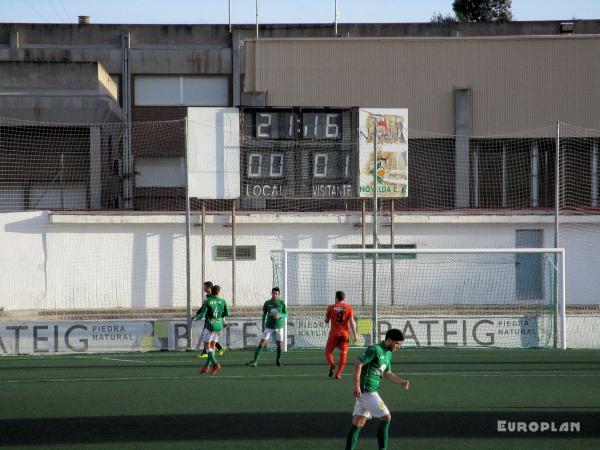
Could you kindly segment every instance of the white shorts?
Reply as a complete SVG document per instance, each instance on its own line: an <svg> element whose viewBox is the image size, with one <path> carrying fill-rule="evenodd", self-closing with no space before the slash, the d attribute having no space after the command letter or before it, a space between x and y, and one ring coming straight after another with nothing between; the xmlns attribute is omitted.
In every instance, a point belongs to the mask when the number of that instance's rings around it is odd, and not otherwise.
<svg viewBox="0 0 600 450"><path fill-rule="evenodd" d="M371 392L369 393L362 393L361 396L356 399L355 406L353 412L353 416L362 416L368 419L372 417L377 418L391 414L385 404L377 392Z"/></svg>
<svg viewBox="0 0 600 450"><path fill-rule="evenodd" d="M275 329L265 328L262 335L262 339L265 340L269 340L272 334L273 335L277 341L283 341L283 328L277 329Z"/></svg>
<svg viewBox="0 0 600 450"><path fill-rule="evenodd" d="M215 331L211 331L207 329L209 328L204 328L202 334L202 341L205 342L218 342L219 336L219 332Z"/></svg>

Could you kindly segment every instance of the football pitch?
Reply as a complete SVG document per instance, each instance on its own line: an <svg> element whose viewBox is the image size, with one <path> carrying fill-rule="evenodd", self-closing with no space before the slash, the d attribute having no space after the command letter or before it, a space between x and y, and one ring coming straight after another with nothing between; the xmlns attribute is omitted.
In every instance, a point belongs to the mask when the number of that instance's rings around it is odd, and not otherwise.
<svg viewBox="0 0 600 450"><path fill-rule="evenodd" d="M353 348L342 380L327 378L328 368L321 351L290 351L282 356L283 367L275 366L273 352L264 352L258 368L245 367L252 355L252 351L228 351L220 360L224 367L218 375L198 377L197 373L204 361L191 352L177 352L1 357L0 362L0 447L19 449L255 449L316 450L343 449L353 407L351 369L359 350ZM410 389L406 391L384 379L380 392L392 414L389 449L600 449L600 350L469 350L449 349L429 350L401 349L393 354L393 371L411 381ZM369 421L361 435L356 449L376 449L376 424ZM507 431L510 425L527 427L527 431ZM556 429L542 432L535 430L545 424Z"/></svg>

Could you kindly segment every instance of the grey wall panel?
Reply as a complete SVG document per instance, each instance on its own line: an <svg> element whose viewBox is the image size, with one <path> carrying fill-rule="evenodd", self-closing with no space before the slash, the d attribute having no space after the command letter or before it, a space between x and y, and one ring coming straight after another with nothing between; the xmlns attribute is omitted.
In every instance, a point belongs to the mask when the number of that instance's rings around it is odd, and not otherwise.
<svg viewBox="0 0 600 450"><path fill-rule="evenodd" d="M254 71L253 91L268 91L268 106L405 107L410 111L411 129L452 134L454 129L453 108L453 92L455 88L468 88L472 90L473 135L494 135L527 131L528 135L551 136L555 131L555 123L559 120L584 127L597 128L600 121L600 57L600 36L558 36L551 37L462 38L434 39L332 39L260 40L254 43L255 61L246 61L246 69Z"/></svg>

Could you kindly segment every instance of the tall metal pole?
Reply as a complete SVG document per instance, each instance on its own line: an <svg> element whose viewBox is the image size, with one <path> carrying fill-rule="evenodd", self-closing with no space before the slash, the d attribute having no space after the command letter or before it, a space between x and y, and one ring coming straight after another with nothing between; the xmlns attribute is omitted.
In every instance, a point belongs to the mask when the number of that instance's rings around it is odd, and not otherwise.
<svg viewBox="0 0 600 450"><path fill-rule="evenodd" d="M361 209L362 245L362 250L366 249L366 199L362 197L361 202ZM362 284L361 282L362 290L362 294L361 305L365 307L366 301L366 256L364 251L361 256L362 264L361 266L362 270Z"/></svg>
<svg viewBox="0 0 600 450"><path fill-rule="evenodd" d="M555 249L559 247L559 225L560 203L560 120L557 124L556 152L555 157L555 211L554 244ZM555 315L554 326L554 348L558 348L559 344L558 332L559 304L558 298L559 290L559 283L558 274L556 274L554 282ZM558 267L558 256L556 256L556 267Z"/></svg>
<svg viewBox="0 0 600 450"><path fill-rule="evenodd" d="M201 264L201 280L203 284L206 280L205 267L205 249L206 223L206 219L205 202L206 201L202 200L201 224L201 245L202 249Z"/></svg>
<svg viewBox="0 0 600 450"><path fill-rule="evenodd" d="M122 35L121 45L122 57L122 66L121 83L123 91L123 109L125 116L125 126L123 136L123 163L122 167L123 187L123 208L128 209L133 209L133 179L134 175L133 160L131 145L131 85L130 66L129 62L131 42L130 33L126 33Z"/></svg>
<svg viewBox="0 0 600 450"><path fill-rule="evenodd" d="M259 0L256 0L256 4L255 8L256 12L256 39L260 38L259 37L259 27L258 23L259 11Z"/></svg>
<svg viewBox="0 0 600 450"><path fill-rule="evenodd" d="M555 248L558 248L559 242L559 238L558 234L559 230L560 190L560 122L558 122L557 125L556 151L555 158L555 223L554 244Z"/></svg>
<svg viewBox="0 0 600 450"><path fill-rule="evenodd" d="M231 0L229 0L228 5L228 14L229 30L230 35L232 31L231 16Z"/></svg>
<svg viewBox="0 0 600 450"><path fill-rule="evenodd" d="M61 209L65 209L64 200L64 153L61 153L60 162L60 171L59 175L60 181L59 179L60 185L60 201Z"/></svg>
<svg viewBox="0 0 600 450"><path fill-rule="evenodd" d="M235 224L236 226L236 215L235 200L232 200L232 306L235 307L236 303L236 229Z"/></svg>
<svg viewBox="0 0 600 450"><path fill-rule="evenodd" d="M375 119L373 123L374 129L373 139L374 151L374 156L373 179L374 184L373 201L373 250L378 248L377 236L378 230L378 198L377 167L377 160L378 156L377 145L377 123ZM372 285L373 317L372 344L374 345L378 340L378 326L377 303L377 253L373 253Z"/></svg>
<svg viewBox="0 0 600 450"><path fill-rule="evenodd" d="M561 274L562 272L561 283L562 287L561 292L561 321L562 325L561 342L561 349L566 351L567 345L567 333L566 326L567 328L566 313L566 265L565 256L566 258L565 248L561 253Z"/></svg>
<svg viewBox="0 0 600 450"><path fill-rule="evenodd" d="M338 34L338 4L337 0L335 0L334 13L334 21L335 27L334 25L335 31L335 35L337 38Z"/></svg>
<svg viewBox="0 0 600 450"><path fill-rule="evenodd" d="M185 163L185 203L186 207L185 216L186 244L186 304L187 326L187 331L186 335L187 343L187 350L192 350L192 327L191 292L191 263L190 240L190 212L189 189L188 155L187 145L186 144ZM186 143L188 134L187 119L185 125L185 129Z"/></svg>
<svg viewBox="0 0 600 450"><path fill-rule="evenodd" d="M394 253L391 254L390 269L391 297L390 301L392 306L395 304L395 262ZM390 217L391 222L390 227L390 248L393 250L395 247L395 222L394 199L391 200Z"/></svg>

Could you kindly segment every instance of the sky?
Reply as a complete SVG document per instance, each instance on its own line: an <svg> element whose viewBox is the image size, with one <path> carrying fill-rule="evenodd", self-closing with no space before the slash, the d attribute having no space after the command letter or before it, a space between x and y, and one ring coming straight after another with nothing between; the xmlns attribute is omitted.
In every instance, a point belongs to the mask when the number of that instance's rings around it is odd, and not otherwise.
<svg viewBox="0 0 600 450"><path fill-rule="evenodd" d="M240 24L255 23L256 19L255 8L256 0L0 0L0 22L59 23L76 23L78 15L89 15L93 23L118 23L221 24L229 22L229 3L231 3L231 22ZM338 23L379 22L429 22L435 12L446 14L452 12L452 0L338 0ZM600 19L600 0L511 0L514 21L546 20ZM335 0L259 0L259 23L333 23Z"/></svg>

